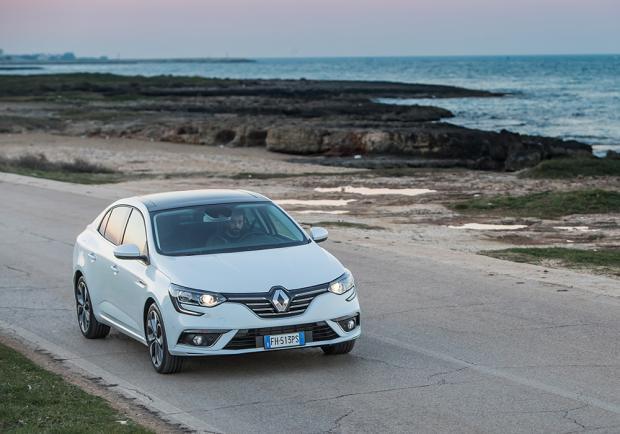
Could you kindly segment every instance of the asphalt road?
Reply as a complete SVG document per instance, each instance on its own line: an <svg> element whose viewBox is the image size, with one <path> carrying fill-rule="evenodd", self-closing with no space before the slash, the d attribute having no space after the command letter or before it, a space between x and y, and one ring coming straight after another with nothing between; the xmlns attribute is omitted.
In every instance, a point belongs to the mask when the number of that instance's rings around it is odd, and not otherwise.
<svg viewBox="0 0 620 434"><path fill-rule="evenodd" d="M160 376L150 368L146 347L116 332L101 341L88 341L80 336L75 316L71 283L71 258L73 239L109 201L87 196L0 181L0 330L53 354L68 365L110 384L110 388L139 400L174 422L181 422L194 429L227 432L573 432L592 430L620 433L620 299L573 288L541 283L536 277L521 279L442 261L429 255L406 256L344 243L328 242L324 245L355 273L363 309L363 334L352 355L326 358L318 348L243 356L192 359L180 375Z"/></svg>

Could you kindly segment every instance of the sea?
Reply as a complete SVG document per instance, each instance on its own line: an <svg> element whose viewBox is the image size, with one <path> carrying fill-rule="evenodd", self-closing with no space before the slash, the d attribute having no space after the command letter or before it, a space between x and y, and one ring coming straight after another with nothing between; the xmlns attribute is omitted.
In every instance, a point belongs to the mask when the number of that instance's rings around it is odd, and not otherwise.
<svg viewBox="0 0 620 434"><path fill-rule="evenodd" d="M506 93L502 98L406 99L394 100L384 99L379 101L388 104L425 104L446 108L456 115L449 122L468 127L497 131L504 129L520 133L578 140L592 145L596 155L604 155L608 149L620 150L620 55L550 55L543 56L405 57L299 58L260 58L248 63L224 62L220 63L171 61L153 62L74 64L59 64L43 65L41 70L0 72L29 74L38 73L101 72L130 75L171 75L228 78L259 78L353 80L367 80L450 85Z"/></svg>

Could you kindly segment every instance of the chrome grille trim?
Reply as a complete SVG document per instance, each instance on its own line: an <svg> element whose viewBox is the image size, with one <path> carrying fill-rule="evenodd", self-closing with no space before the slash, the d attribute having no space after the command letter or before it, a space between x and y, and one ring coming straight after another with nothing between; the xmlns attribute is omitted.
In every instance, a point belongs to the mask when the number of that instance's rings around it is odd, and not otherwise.
<svg viewBox="0 0 620 434"><path fill-rule="evenodd" d="M278 313L272 304L270 299L273 289L264 293L223 293L228 302L237 303L244 305L258 316L262 318L281 318L302 314L318 295L328 292L328 283L309 287L291 290L285 290L290 297L289 307L287 311Z"/></svg>

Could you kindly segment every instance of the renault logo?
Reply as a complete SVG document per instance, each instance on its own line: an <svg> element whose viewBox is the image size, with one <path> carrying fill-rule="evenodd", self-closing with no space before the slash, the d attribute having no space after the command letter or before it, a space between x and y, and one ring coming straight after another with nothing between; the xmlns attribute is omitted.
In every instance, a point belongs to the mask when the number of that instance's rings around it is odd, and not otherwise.
<svg viewBox="0 0 620 434"><path fill-rule="evenodd" d="M271 298L271 302L277 312L283 312L287 311L289 306L290 300L289 296L284 289L276 289L273 293Z"/></svg>

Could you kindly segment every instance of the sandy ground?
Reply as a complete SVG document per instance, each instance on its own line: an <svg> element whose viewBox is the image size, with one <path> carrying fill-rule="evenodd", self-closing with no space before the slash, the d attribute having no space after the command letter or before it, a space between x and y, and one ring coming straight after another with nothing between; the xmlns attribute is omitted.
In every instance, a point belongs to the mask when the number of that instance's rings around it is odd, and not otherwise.
<svg viewBox="0 0 620 434"><path fill-rule="evenodd" d="M567 190L589 188L620 189L620 180L616 178L583 178L565 181L519 179L515 173L484 172L461 169L421 169L406 177L373 177L370 172L317 165L309 160L269 152L261 148L226 148L124 139L110 139L69 137L46 134L0 134L0 155L13 157L29 153L44 153L50 160L69 161L78 157L136 176L135 180L115 184L81 187L113 199L131 195L163 191L208 188L241 188L259 192L277 201L303 223L331 222L331 230L346 234L346 240L358 239L365 244L407 250L413 246L434 246L467 252L527 245L577 245L585 247L611 246L620 244L620 214L566 216L557 220L526 218L466 216L454 212L444 206L449 202L465 198L555 190ZM342 227L338 222L368 225L373 227ZM253 174L272 174L270 179L257 179ZM284 174L305 176L280 177Z"/></svg>

